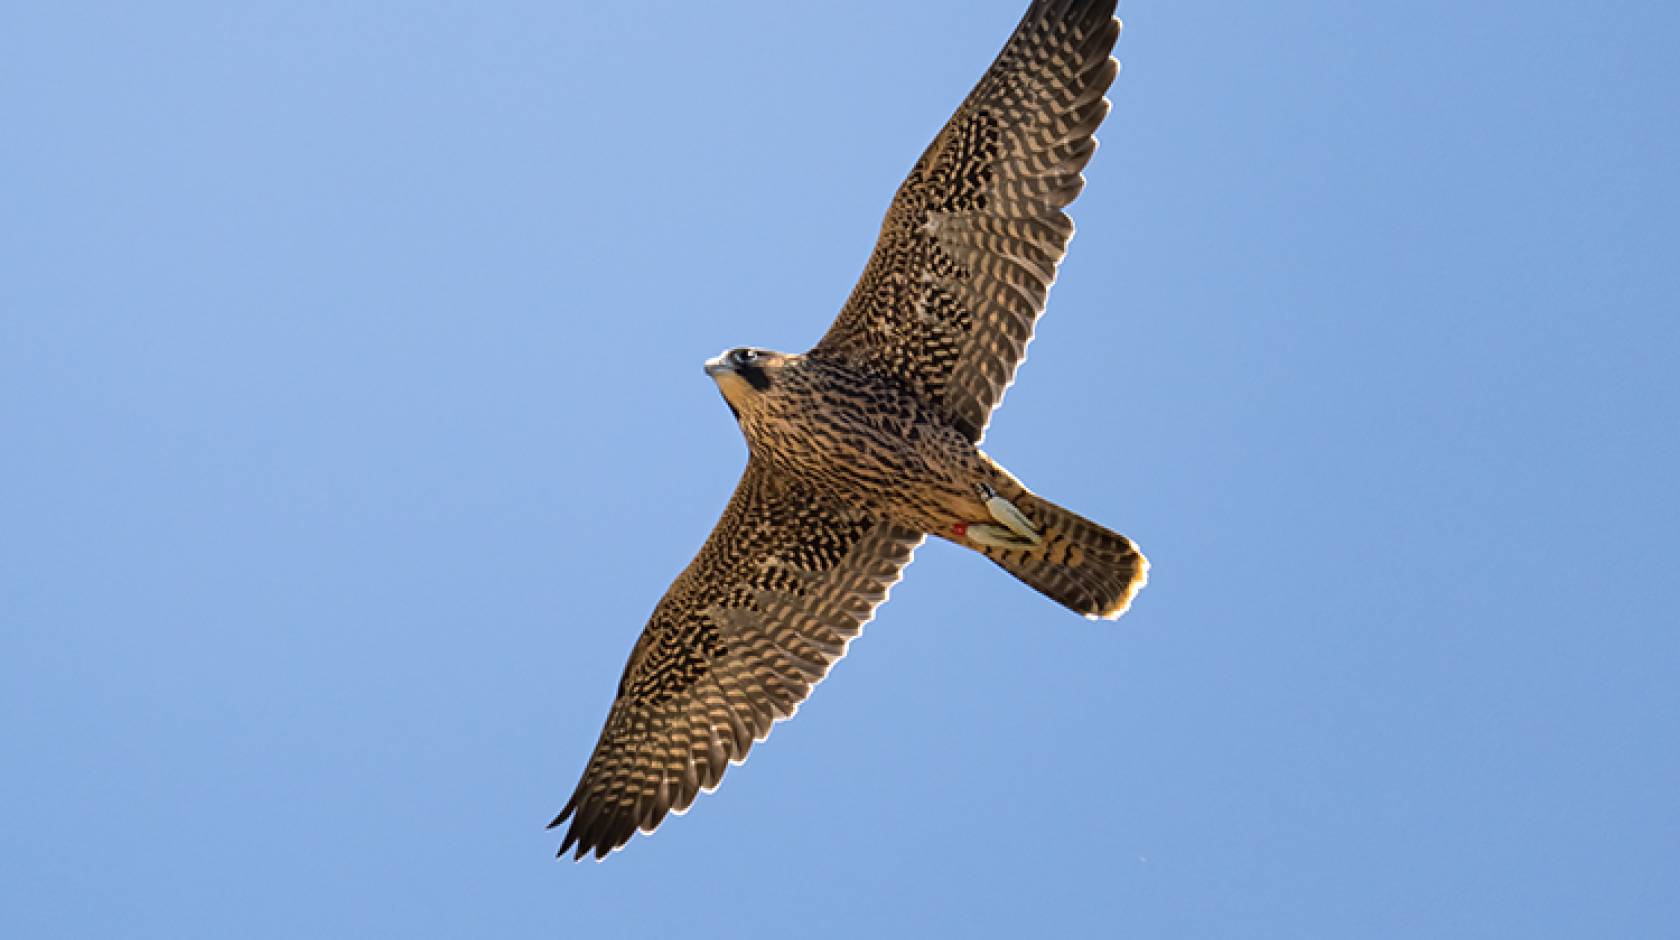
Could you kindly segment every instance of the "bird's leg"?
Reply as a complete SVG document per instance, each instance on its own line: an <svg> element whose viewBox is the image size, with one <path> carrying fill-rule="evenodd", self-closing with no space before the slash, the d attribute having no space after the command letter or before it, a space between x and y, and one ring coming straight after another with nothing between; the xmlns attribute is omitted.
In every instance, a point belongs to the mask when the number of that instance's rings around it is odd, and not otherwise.
<svg viewBox="0 0 1680 940"><path fill-rule="evenodd" d="M1007 549L1021 549L1034 547L1040 543L1042 537L1018 507L985 484L980 484L978 490L991 517L1003 525L995 525L986 523L961 525L957 534L985 546Z"/></svg>
<svg viewBox="0 0 1680 940"><path fill-rule="evenodd" d="M1016 535L1034 545L1039 543L1041 536L1024 514L1011 502L999 495L988 486L982 484L980 489L988 510L997 521L1002 523Z"/></svg>

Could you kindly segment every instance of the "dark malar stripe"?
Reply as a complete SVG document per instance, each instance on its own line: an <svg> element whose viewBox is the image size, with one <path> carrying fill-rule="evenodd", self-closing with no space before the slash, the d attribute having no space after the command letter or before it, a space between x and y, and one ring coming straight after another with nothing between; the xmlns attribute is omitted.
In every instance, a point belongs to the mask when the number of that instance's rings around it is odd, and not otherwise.
<svg viewBox="0 0 1680 940"><path fill-rule="evenodd" d="M736 367L735 372L746 381L756 390L762 392L770 386L770 380L762 368L750 363L745 363Z"/></svg>

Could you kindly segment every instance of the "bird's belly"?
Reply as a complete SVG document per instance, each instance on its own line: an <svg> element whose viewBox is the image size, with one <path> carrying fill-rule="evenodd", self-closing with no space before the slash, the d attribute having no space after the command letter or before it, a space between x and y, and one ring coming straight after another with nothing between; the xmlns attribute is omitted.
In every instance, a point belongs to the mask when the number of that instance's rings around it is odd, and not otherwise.
<svg viewBox="0 0 1680 940"><path fill-rule="evenodd" d="M778 468L818 494L921 531L942 531L958 520L985 517L982 503L977 499L976 484L984 480L984 460L976 448L953 429L912 415L850 414L840 408L819 418L811 415L794 416L753 450Z"/></svg>

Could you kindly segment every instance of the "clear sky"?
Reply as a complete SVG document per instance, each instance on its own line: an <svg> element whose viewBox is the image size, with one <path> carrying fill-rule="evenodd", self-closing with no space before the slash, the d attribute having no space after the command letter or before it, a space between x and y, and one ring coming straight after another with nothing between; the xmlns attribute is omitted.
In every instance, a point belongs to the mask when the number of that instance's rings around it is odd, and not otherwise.
<svg viewBox="0 0 1680 940"><path fill-rule="evenodd" d="M1155 563L1151 583L1121 623L1088 624L950 545L926 546L882 613L804 709L690 812L600 864L556 863L547 822L574 786L645 615L715 521L745 458L738 432L699 363L734 344L801 350L821 335L862 266L892 189L1007 36L1027 0L801 3L67 3L11 4L0 24L0 929L6 937L1106 936L1147 937L1673 937L1680 928L1680 641L1675 610L1680 463L1680 135L1677 7L1659 2L1123 3L1122 71L1051 309L986 447L1034 488L1135 538Z"/></svg>

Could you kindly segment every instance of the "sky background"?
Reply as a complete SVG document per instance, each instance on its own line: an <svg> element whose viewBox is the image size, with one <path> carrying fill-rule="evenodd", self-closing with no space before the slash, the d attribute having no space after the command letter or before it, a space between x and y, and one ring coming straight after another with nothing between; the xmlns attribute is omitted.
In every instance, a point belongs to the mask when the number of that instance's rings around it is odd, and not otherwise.
<svg viewBox="0 0 1680 940"><path fill-rule="evenodd" d="M572 791L644 618L716 520L744 461L744 444L699 363L735 344L803 350L823 332L861 268L892 190L1010 32L1026 0L693 3L63 3L10 4L0 28L0 933L8 937L1100 936L1151 937L1674 937L1680 930L1680 646L1675 609L1680 463L1679 7L1660 2L1125 3L1114 106L1074 215L1080 229L1019 382L993 424L986 448L1038 491L1134 537L1154 562L1151 583L1122 622L1088 624L951 545L928 545L867 632L798 715L691 811L600 864L557 863L547 822Z"/></svg>

